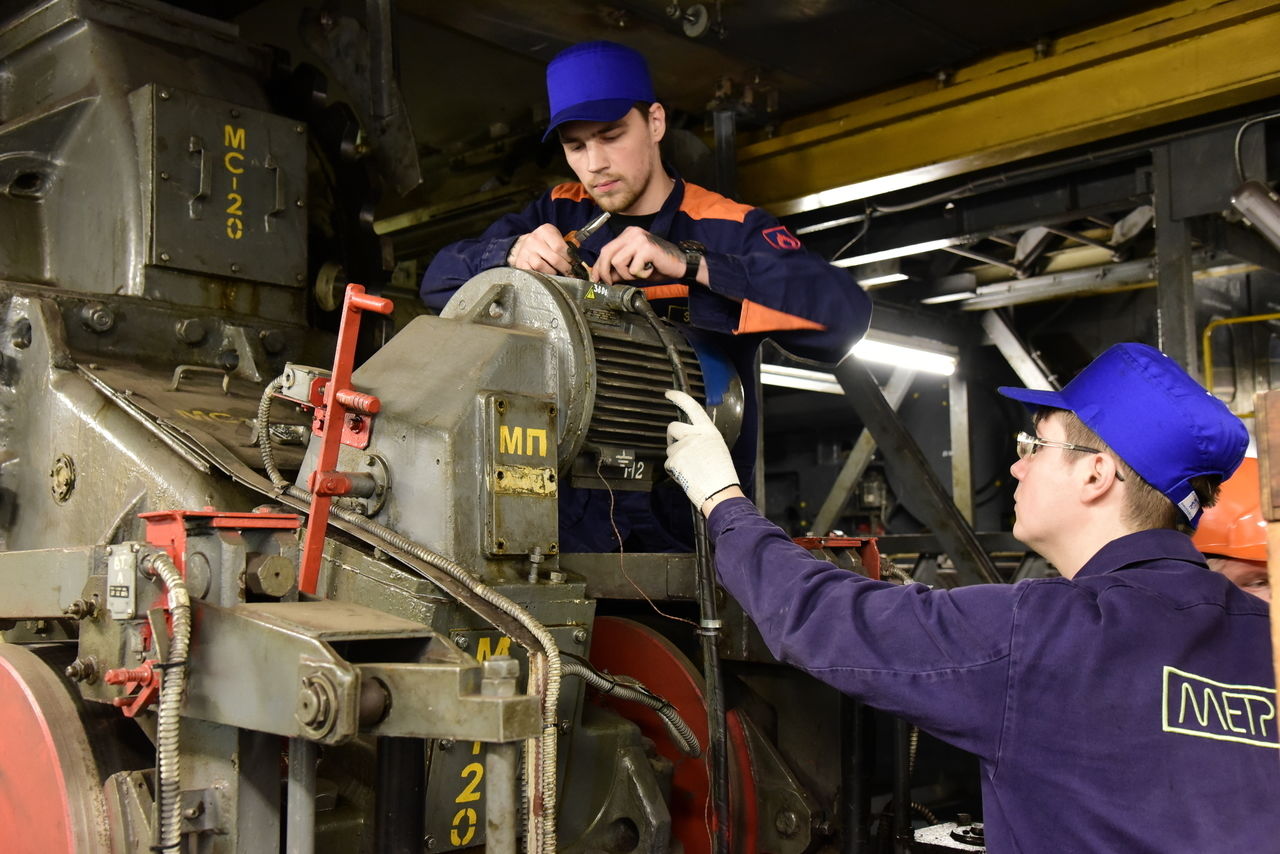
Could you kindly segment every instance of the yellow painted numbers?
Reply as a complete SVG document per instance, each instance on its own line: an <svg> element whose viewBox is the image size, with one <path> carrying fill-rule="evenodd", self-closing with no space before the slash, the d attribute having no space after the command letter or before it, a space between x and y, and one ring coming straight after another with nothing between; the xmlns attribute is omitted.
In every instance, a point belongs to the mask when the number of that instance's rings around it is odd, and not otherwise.
<svg viewBox="0 0 1280 854"><path fill-rule="evenodd" d="M472 761L461 769L458 780L463 784L454 799L455 804L461 805L454 814L450 827L450 843L455 846L469 845L475 836L479 822L479 815L476 808L482 800L483 794L481 786L484 776L484 766L482 761ZM481 662L495 656L506 656L510 653L511 639L505 636L495 638L486 636L478 639L475 658ZM478 756L481 752L481 742L472 742L471 755ZM477 806L465 806L473 803Z"/></svg>
<svg viewBox="0 0 1280 854"><path fill-rule="evenodd" d="M245 170L243 163L245 156L243 152L247 144L247 134L245 128L224 124L224 146L226 150L223 159L223 164L230 180L230 190L224 199L228 202L225 211L228 215L225 221L225 232L228 239L237 240L242 239L244 232L243 208L244 200L239 185L239 177Z"/></svg>

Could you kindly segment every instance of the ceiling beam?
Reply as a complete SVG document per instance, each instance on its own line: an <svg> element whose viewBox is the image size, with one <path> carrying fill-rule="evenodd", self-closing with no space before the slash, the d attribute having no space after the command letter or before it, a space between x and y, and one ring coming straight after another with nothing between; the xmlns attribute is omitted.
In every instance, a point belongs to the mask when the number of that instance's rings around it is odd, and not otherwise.
<svg viewBox="0 0 1280 854"><path fill-rule="evenodd" d="M1011 52L959 69L945 87L931 81L902 87L783 123L775 136L739 147L739 188L744 200L785 215L870 197L1139 130L1280 94L1280 5L1271 0L1182 0L1105 25L1065 36L1044 47Z"/></svg>

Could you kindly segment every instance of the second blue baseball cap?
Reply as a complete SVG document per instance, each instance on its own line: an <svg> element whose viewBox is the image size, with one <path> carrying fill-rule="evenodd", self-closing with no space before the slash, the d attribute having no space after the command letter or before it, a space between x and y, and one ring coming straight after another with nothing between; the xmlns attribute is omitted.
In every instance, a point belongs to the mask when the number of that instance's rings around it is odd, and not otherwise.
<svg viewBox="0 0 1280 854"><path fill-rule="evenodd" d="M1000 394L1029 405L1070 410L1112 448L1135 472L1171 500L1194 527L1203 511L1189 480L1196 476L1215 475L1226 480L1241 463L1248 445L1248 433L1240 419L1165 354L1145 344L1121 343L1107 349L1058 392L1000 386Z"/></svg>
<svg viewBox="0 0 1280 854"><path fill-rule="evenodd" d="M546 78L551 117L549 126L543 138L548 140L559 125L569 121L587 121L610 122L622 118L636 102L652 103L656 100L646 61L639 52L620 44L607 41L594 41L574 45L562 51L553 58L547 68Z"/></svg>

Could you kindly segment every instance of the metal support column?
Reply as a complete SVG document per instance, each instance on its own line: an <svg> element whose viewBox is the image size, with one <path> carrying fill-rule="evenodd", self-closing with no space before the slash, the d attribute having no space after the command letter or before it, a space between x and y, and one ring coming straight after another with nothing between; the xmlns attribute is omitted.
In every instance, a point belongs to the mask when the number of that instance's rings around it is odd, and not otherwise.
<svg viewBox="0 0 1280 854"><path fill-rule="evenodd" d="M989 555L983 550L973 530L933 472L918 444L902 425L874 378L864 364L850 355L836 366L834 373L863 424L868 428L885 454L894 457L914 484L926 494L925 513L921 521L930 529L953 562L962 582L968 584L981 582L998 583L1000 578Z"/></svg>
<svg viewBox="0 0 1280 854"><path fill-rule="evenodd" d="M895 760L893 784L893 820L894 854L910 854L913 840L911 813L910 781L911 775L911 725L905 720L895 718Z"/></svg>
<svg viewBox="0 0 1280 854"><path fill-rule="evenodd" d="M289 739L286 838L286 854L313 854L315 847L315 811L317 747L316 743L301 737Z"/></svg>
<svg viewBox="0 0 1280 854"><path fill-rule="evenodd" d="M1192 273L1190 236L1186 221L1174 218L1172 197L1175 177L1172 173L1170 146L1164 145L1153 149L1153 199L1155 211L1156 251L1158 274L1157 305L1158 347L1192 375L1198 375L1196 348L1194 287Z"/></svg>
<svg viewBox="0 0 1280 854"><path fill-rule="evenodd" d="M485 767L486 803L486 853L491 854L517 854L517 835L521 825L517 789L517 771L520 754L520 743L507 743L494 743L486 745Z"/></svg>
<svg viewBox="0 0 1280 854"><path fill-rule="evenodd" d="M813 532L820 537L830 532L847 504L872 457L876 447L875 441L870 431L864 428L861 432L826 498L816 516L813 525ZM915 375L914 371L896 366L884 390L884 398L893 410L897 410L910 387Z"/></svg>
<svg viewBox="0 0 1280 854"><path fill-rule="evenodd" d="M968 388L968 382L961 370L965 360L961 360L956 370L949 378L949 411L951 454L952 496L960 515L972 526L974 518Z"/></svg>
<svg viewBox="0 0 1280 854"><path fill-rule="evenodd" d="M1060 386L1056 376L1050 372L1040 357L1039 353L1030 349L1014 331L1005 312L997 309L983 311L982 324L984 330L1026 388L1042 390L1058 390Z"/></svg>
<svg viewBox="0 0 1280 854"><path fill-rule="evenodd" d="M720 194L730 198L736 198L736 180L737 158L736 133L736 115L733 109L720 109L713 112L713 121L717 190Z"/></svg>

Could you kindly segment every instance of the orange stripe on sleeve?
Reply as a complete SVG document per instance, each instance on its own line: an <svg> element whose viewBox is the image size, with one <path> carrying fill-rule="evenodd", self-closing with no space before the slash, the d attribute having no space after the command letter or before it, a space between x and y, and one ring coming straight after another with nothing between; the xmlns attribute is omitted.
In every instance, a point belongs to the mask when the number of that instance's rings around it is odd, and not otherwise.
<svg viewBox="0 0 1280 854"><path fill-rule="evenodd" d="M689 286L678 284L667 284L641 288L647 300L671 299L676 298L687 298L689 294Z"/></svg>
<svg viewBox="0 0 1280 854"><path fill-rule="evenodd" d="M734 330L734 334L739 334L806 329L811 330L826 330L825 325L794 315L790 314L744 299L741 304L741 308L738 328Z"/></svg>
<svg viewBox="0 0 1280 854"><path fill-rule="evenodd" d="M590 197L583 184L577 182L566 182L553 187L550 194L552 200L566 199L572 201L581 201Z"/></svg>
<svg viewBox="0 0 1280 854"><path fill-rule="evenodd" d="M686 183L680 210L692 219L720 219L742 223L753 208L739 203L699 186Z"/></svg>

